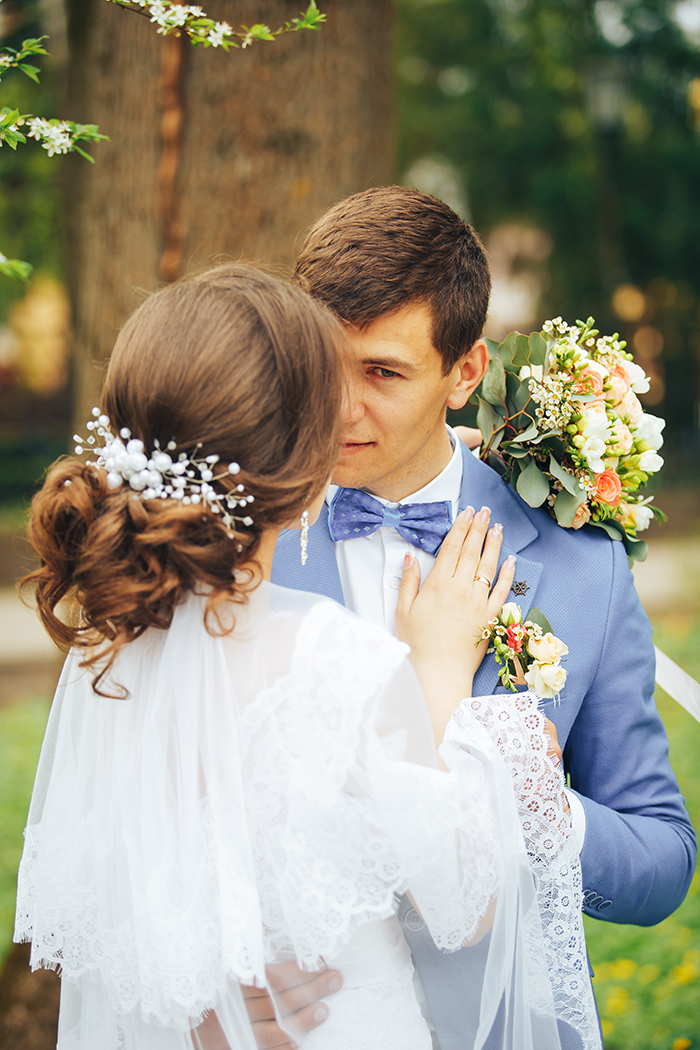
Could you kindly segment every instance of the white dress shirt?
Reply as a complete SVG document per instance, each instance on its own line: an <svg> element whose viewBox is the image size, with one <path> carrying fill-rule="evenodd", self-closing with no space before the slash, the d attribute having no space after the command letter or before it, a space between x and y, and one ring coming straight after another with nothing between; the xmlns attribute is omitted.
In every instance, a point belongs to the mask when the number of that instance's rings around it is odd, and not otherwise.
<svg viewBox="0 0 700 1050"><path fill-rule="evenodd" d="M381 626L395 635L395 612L403 569L404 556L408 552L417 558L421 571L421 581L425 580L435 560L433 556L413 545L400 536L394 527L380 526L373 534L334 542L336 558L346 606L363 619ZM454 452L444 469L427 485L396 503L374 496L383 506L394 507L404 504L446 501L452 505L452 522L459 512L463 467L460 443L451 428L447 427ZM567 790L572 813L572 831L580 850L585 836L585 812L579 798ZM338 487L331 485L325 501L330 505Z"/></svg>
<svg viewBox="0 0 700 1050"><path fill-rule="evenodd" d="M363 619L381 626L395 634L395 613L405 554L409 552L417 558L421 571L421 580L425 579L432 568L434 557L401 537L394 527L381 526L373 534L335 542L334 547L346 606ZM462 480L462 458L458 441L449 427L453 448L452 457L440 474L421 489L396 503L374 496L383 505L391 508L404 504L446 501L452 505L452 522L458 514ZM331 485L326 499L329 505L338 488Z"/></svg>

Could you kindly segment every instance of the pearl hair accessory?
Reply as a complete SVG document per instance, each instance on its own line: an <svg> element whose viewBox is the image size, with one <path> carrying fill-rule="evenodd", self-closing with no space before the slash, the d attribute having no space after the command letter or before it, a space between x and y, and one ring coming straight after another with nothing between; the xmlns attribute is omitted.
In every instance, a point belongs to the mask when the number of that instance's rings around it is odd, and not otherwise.
<svg viewBox="0 0 700 1050"><path fill-rule="evenodd" d="M184 452L174 458L177 446L171 439L163 450L158 440L154 440L154 452L150 458L146 455L142 440L132 438L130 430L124 426L117 437L111 432L109 417L96 407L91 410L94 418L85 425L91 433L86 440L74 434L76 455L83 455L85 444L91 446L88 451L96 454L96 459L85 462L107 472L107 486L114 491L126 483L140 498L145 500L170 499L181 501L185 505L200 505L221 516L222 523L230 528L237 522L245 526L252 526L253 520L250 516L231 513L239 508L245 508L254 501L254 496L245 494L243 484L238 484L233 491L219 492L213 488L212 483L239 474L239 463L231 462L222 473L214 475L215 466L219 461L219 455L210 455L201 460L196 458L196 453L202 446L198 443L190 459Z"/></svg>

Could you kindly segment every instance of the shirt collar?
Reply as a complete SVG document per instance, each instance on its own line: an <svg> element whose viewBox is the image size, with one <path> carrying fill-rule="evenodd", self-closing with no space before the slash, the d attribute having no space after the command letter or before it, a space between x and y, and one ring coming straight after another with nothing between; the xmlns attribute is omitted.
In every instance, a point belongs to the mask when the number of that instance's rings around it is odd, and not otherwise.
<svg viewBox="0 0 700 1050"><path fill-rule="evenodd" d="M459 510L459 503L461 492L463 469L463 465L460 442L452 428L446 426L453 450L452 456L447 464L437 476L420 489L399 501L400 504L447 501L452 504L452 516L453 522ZM338 486L330 485L326 498L326 502L329 506L335 494L338 490ZM399 505L375 495L375 498L385 506L394 506Z"/></svg>

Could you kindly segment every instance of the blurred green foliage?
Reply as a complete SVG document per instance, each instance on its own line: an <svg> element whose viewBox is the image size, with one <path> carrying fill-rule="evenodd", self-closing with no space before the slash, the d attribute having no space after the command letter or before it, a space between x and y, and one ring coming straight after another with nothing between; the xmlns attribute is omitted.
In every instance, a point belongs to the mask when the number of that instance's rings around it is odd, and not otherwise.
<svg viewBox="0 0 700 1050"><path fill-rule="evenodd" d="M15 152L7 147L0 149L0 250L8 257L29 260L36 270L60 277L63 270L63 238L61 218L60 179L61 158L49 158L47 151L36 142L31 142ZM0 82L0 108L7 106L18 107L22 113L37 113L48 118L60 116L56 73L48 62L40 84L34 83L17 70L8 71ZM21 298L26 290L20 281L0 277L0 323L5 319L12 304Z"/></svg>
<svg viewBox="0 0 700 1050"><path fill-rule="evenodd" d="M589 954L596 973L594 985L602 1019L606 1050L686 1050L700 1047L700 871L696 873L686 900L676 913L657 926L649 928L616 925L584 918ZM669 735L671 759L695 827L700 829L700 783L697 777L697 765L700 752L700 726L681 707L659 690L657 702ZM655 619L654 641L668 655L680 662L696 679L700 681L700 616L672 613Z"/></svg>
<svg viewBox="0 0 700 1050"><path fill-rule="evenodd" d="M0 959L4 959L9 949L14 922L14 904L16 888L17 870L22 848L22 832L25 825L33 780L48 712L47 698L30 697L8 707L0 708Z"/></svg>
<svg viewBox="0 0 700 1050"><path fill-rule="evenodd" d="M622 322L612 309L611 298L617 287L629 283L644 292L647 306L635 320L661 331L667 396L650 410L667 417L683 448L697 442L698 358L700 347L700 194L700 48L684 33L676 19L683 5L666 0L398 0L398 59L399 169L403 174L419 157L444 157L457 171L475 227L485 233L504 223L526 223L545 231L551 241L541 319L559 314L570 320L593 313L603 331L634 335L635 324Z"/></svg>

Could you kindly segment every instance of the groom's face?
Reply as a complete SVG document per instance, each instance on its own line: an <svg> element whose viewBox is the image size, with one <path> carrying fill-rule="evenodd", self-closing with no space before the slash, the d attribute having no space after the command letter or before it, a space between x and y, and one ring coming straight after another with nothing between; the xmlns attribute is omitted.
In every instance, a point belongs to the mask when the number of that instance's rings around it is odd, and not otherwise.
<svg viewBox="0 0 700 1050"><path fill-rule="evenodd" d="M450 459L451 448L445 425L445 408L461 408L480 381L488 364L488 350L481 339L444 375L442 359L432 342L432 315L428 305L409 303L393 313L381 316L361 330L350 326L346 329L350 344L351 370L347 411L342 431L339 456L332 479L335 484L364 489L391 501L397 501L415 492L437 476Z"/></svg>

